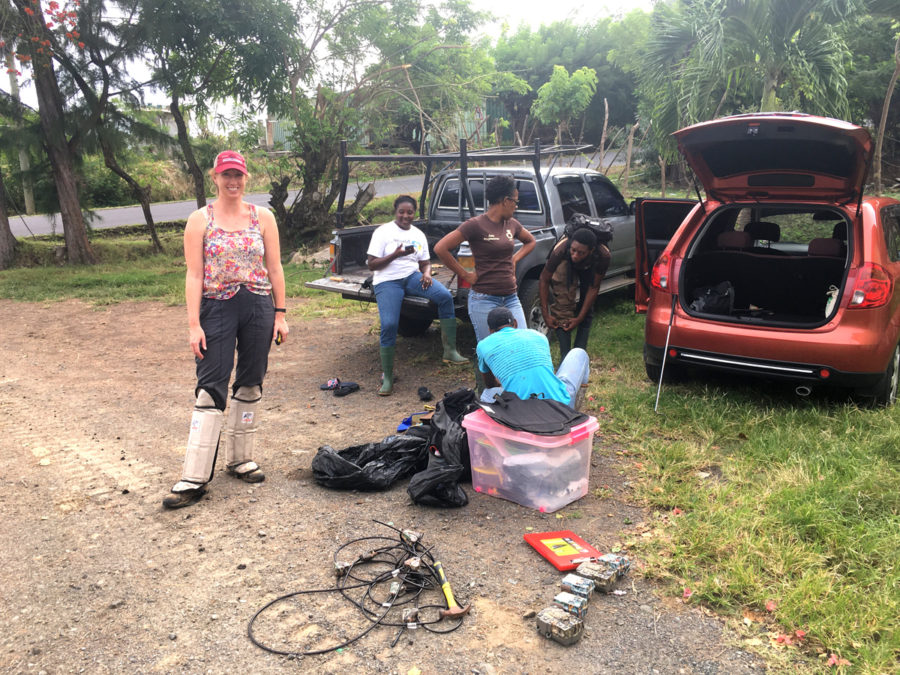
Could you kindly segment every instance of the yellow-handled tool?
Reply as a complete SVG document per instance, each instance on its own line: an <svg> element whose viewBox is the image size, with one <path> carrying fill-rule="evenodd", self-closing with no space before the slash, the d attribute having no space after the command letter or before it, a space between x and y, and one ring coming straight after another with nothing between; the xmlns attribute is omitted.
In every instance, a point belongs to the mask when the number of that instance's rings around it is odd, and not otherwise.
<svg viewBox="0 0 900 675"><path fill-rule="evenodd" d="M449 617L453 618L460 617L467 614L471 608L469 604L462 607L457 603L448 581L444 573L441 562L437 561L432 565L437 574L441 583L441 588L445 596L449 608L440 612L441 617Z"/></svg>

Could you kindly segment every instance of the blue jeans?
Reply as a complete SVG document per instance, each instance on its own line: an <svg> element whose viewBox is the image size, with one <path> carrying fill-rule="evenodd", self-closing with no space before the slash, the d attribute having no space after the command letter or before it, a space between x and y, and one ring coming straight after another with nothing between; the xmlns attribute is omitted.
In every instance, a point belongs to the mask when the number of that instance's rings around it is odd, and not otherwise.
<svg viewBox="0 0 900 675"><path fill-rule="evenodd" d="M580 348L575 348L570 350L556 371L556 375L564 384L569 395L568 405L573 405L578 391L583 384L587 384L590 372L589 363L589 357L586 351ZM503 392L503 386L488 388L483 391L480 398L482 402L489 403L494 401L495 395Z"/></svg>
<svg viewBox="0 0 900 675"><path fill-rule="evenodd" d="M480 293L470 290L468 296L468 313L476 334L476 338L479 342L491 333L487 323L487 316L494 307L504 306L508 308L517 322L517 328L527 328L527 321L521 304L517 294L502 296L491 295Z"/></svg>
<svg viewBox="0 0 900 675"><path fill-rule="evenodd" d="M439 281L434 281L428 289L422 289L422 275L418 270L405 278L385 281L376 284L374 288L379 314L381 327L380 338L380 347L395 347L402 303L405 295L423 297L437 304L438 317L442 319L455 317L453 298L448 290Z"/></svg>

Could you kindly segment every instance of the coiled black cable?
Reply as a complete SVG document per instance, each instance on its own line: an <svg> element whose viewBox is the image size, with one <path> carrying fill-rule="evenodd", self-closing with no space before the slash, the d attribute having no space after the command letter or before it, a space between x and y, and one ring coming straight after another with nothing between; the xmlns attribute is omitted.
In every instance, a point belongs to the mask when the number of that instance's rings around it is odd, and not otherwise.
<svg viewBox="0 0 900 675"><path fill-rule="evenodd" d="M354 539L340 546L334 553L334 568L338 573L336 586L329 588L300 590L279 596L262 606L249 621L247 631L249 638L254 645L270 653L294 657L324 654L343 648L359 640L378 626L396 627L400 629L390 645L395 646L405 630L421 627L433 633L450 633L462 626L463 616L446 619L450 626L446 629L439 629L432 626L446 620L440 612L446 608L444 604L419 604L424 593L435 591L442 594L440 578L434 567L435 561L430 549L422 544L420 534L407 530L401 530L390 524L374 520L378 524L394 530L400 537L371 536ZM371 624L354 637L325 648L301 651L284 649L271 646L258 639L254 632L254 624L264 612L284 601L296 596L339 592L346 601L354 605ZM362 543L391 542L360 554L350 564L339 562L340 554L351 546ZM436 618L426 618L425 614L435 610ZM358 598L350 592L363 589ZM372 571L379 566L383 571ZM389 590L384 592L386 583Z"/></svg>

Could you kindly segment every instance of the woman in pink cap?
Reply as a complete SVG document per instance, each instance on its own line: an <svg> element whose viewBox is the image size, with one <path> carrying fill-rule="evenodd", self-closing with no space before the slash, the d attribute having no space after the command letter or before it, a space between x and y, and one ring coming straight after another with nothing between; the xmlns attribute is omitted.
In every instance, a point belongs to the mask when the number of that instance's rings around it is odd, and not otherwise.
<svg viewBox="0 0 900 675"><path fill-rule="evenodd" d="M289 332L285 317L285 288L276 221L269 210L243 201L248 174L245 158L240 153L228 150L218 154L210 174L217 191L217 200L190 215L185 229L184 246L187 271L185 287L191 349L195 355L197 376L196 397L182 476L162 503L167 508L179 508L193 503L205 493L205 485L212 479L220 435L223 431L226 470L231 476L249 483L260 483L265 477L252 455L258 420L258 411L271 341L282 342ZM237 363L227 418L225 412L230 378L236 349Z"/></svg>

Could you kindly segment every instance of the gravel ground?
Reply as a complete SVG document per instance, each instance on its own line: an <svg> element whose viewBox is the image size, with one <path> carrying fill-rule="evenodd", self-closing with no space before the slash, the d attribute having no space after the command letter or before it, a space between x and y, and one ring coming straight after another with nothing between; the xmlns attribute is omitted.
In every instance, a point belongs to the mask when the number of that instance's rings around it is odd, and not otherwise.
<svg viewBox="0 0 900 675"><path fill-rule="evenodd" d="M5 328L0 347L0 411L4 420L0 444L0 500L5 522L0 535L3 613L0 619L0 668L5 672L42 673L273 673L300 666L328 673L670 673L755 673L770 670L722 620L670 596L640 575L640 559L621 587L625 594L596 596L590 604L583 640L567 648L538 635L532 613L552 603L561 575L522 541L523 533L570 528L601 550L610 550L650 516L630 500L615 450L595 437L589 495L556 514L545 514L468 490L470 505L458 510L428 509L411 504L404 480L382 493L329 491L313 482L309 465L319 446L339 448L386 438L403 417L421 409L415 390L425 384L437 395L470 384L471 370L439 365L439 334L399 343L398 380L394 397L377 397L377 344L371 307L350 319L299 320L290 310L291 338L272 352L263 405L259 460L269 479L255 487L217 473L205 498L190 508L165 512L160 501L179 476L192 400L193 374L183 308L136 302L95 309L78 302L35 304L0 301ZM248 640L247 623L262 606L283 593L334 586L333 555L341 544L360 537L394 534L373 519L424 532L424 542L442 562L458 599L473 608L457 630L446 635L417 630L398 631L379 626L345 649L319 656L289 657L267 653ZM321 648L362 631L371 624L336 593L301 595L266 612L257 624L258 638L285 651ZM360 383L360 391L339 399L317 385L334 376ZM440 593L429 591L430 602L442 603Z"/></svg>

